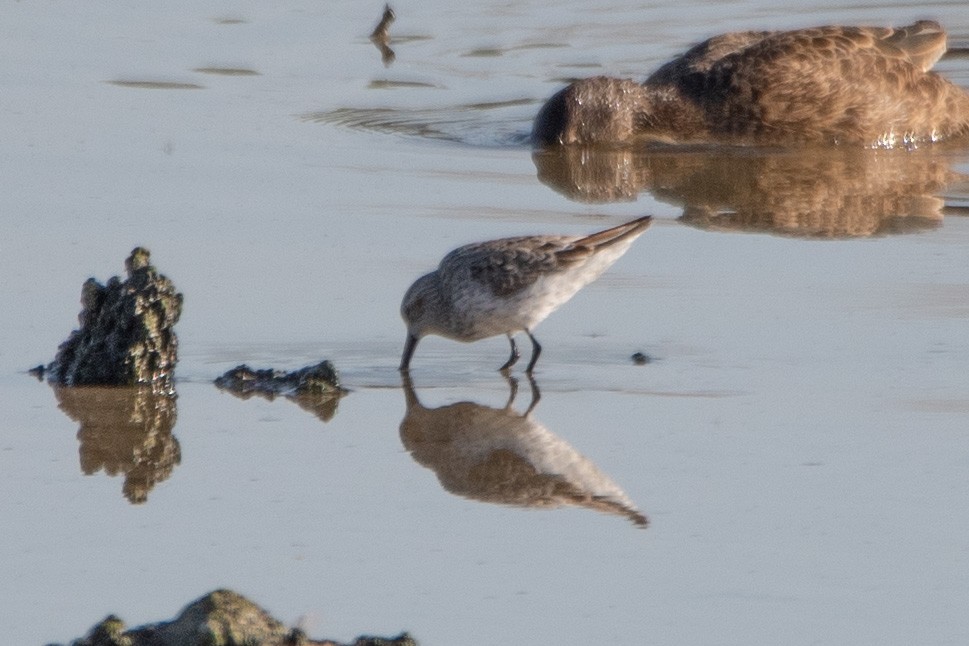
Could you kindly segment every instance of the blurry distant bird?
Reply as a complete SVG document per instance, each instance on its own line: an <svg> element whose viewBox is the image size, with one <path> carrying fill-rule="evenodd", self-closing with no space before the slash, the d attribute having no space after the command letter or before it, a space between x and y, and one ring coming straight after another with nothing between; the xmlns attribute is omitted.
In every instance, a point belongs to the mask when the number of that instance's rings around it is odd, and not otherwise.
<svg viewBox="0 0 969 646"><path fill-rule="evenodd" d="M387 66L394 62L396 55L389 45L391 40L389 34L389 27L395 21L396 15L388 3L384 9L381 20L376 26L370 36L370 39L381 53L383 64Z"/></svg>

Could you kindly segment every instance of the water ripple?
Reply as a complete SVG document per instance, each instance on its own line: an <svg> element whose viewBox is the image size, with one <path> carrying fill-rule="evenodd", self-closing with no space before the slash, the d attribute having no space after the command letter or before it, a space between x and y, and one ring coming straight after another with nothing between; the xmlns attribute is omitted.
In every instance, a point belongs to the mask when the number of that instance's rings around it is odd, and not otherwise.
<svg viewBox="0 0 969 646"><path fill-rule="evenodd" d="M407 109L377 107L373 108L354 108L346 107L300 115L303 120L309 122L333 124L344 127L386 134L437 140L473 146L494 147L518 147L527 145L536 99L515 99L506 101L472 103L450 107Z"/></svg>

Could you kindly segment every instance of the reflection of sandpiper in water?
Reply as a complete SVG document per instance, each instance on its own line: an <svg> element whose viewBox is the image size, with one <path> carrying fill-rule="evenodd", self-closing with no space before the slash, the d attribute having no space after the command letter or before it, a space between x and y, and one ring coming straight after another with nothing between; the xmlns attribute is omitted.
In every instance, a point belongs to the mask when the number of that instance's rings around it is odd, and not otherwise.
<svg viewBox="0 0 969 646"><path fill-rule="evenodd" d="M443 487L453 494L480 501L533 508L553 508L569 505L624 516L641 528L649 522L618 485L573 447L544 427L531 413L537 401L538 392L534 380L530 379L533 401L524 415L513 408L517 387L516 379L508 378L513 390L504 408L494 408L471 402L462 402L438 408L426 408L420 402L406 372L402 379L408 409L400 427L401 442L417 462L434 471Z"/></svg>
<svg viewBox="0 0 969 646"><path fill-rule="evenodd" d="M619 143L641 140L672 142L713 142L772 145L805 142L883 146L905 146L969 134L969 93L930 70L946 50L946 33L938 23L924 20L902 28L828 26L790 31L728 33L705 41L660 68L641 85L633 81L601 76L577 81L554 95L539 112L532 129L535 140L544 144Z"/></svg>
<svg viewBox="0 0 969 646"><path fill-rule="evenodd" d="M650 226L651 218L646 216L588 236L532 236L508 238L466 245L447 254L436 270L419 278L406 292L400 311L409 331L399 370L406 371L419 340L424 336L433 334L464 342L471 342L503 334L508 336L512 354L500 370L508 370L520 357L513 335L517 332L526 332L534 348L526 372L531 374L542 349L531 332L534 327L586 285L593 281L625 253L634 240Z"/></svg>

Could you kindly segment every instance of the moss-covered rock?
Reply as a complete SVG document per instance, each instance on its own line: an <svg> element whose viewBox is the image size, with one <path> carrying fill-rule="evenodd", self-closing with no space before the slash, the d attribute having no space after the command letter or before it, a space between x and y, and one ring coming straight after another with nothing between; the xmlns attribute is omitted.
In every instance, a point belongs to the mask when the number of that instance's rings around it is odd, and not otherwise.
<svg viewBox="0 0 969 646"><path fill-rule="evenodd" d="M244 364L237 366L216 379L214 383L219 389L229 392L242 399L259 396L271 401L278 396L282 396L294 402L302 408L312 413L326 423L335 415L339 399L348 392L341 386L338 372L330 361L325 360L317 364L289 372L270 369L261 369L255 370Z"/></svg>
<svg viewBox="0 0 969 646"><path fill-rule="evenodd" d="M87 636L72 642L71 646L341 646L336 642L329 640L311 640L299 629L290 630L260 607L241 595L230 590L220 589L212 592L191 603L173 620L126 630L123 622L112 614L91 629ZM366 636L357 638L351 646L417 646L417 642L405 633L396 637L388 638Z"/></svg>
<svg viewBox="0 0 969 646"><path fill-rule="evenodd" d="M149 250L139 247L133 250L125 262L127 278L112 277L104 286L91 277L82 285L80 325L59 348L54 361L43 371L52 383L64 386L97 385L124 386L146 385L159 394L174 394L174 371L177 360L177 338L173 329L181 314L183 298L168 278L158 273L151 264Z"/></svg>
<svg viewBox="0 0 969 646"><path fill-rule="evenodd" d="M188 605L174 620L137 629L138 633L151 638L150 643L162 645L175 644L206 646L251 646L267 644L282 644L288 633L286 627L261 608L241 595L229 590L216 590Z"/></svg>

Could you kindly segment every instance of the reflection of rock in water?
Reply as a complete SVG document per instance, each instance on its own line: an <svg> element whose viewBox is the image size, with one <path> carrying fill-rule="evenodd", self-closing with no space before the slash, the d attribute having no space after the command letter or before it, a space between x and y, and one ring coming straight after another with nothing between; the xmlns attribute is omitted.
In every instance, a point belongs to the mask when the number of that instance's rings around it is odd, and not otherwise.
<svg viewBox="0 0 969 646"><path fill-rule="evenodd" d="M599 149L580 147L558 147L533 153L540 180L575 201L604 202L636 199L639 192L650 191L657 199L684 206L683 222L701 228L766 232L797 237L848 238L916 231L937 227L942 220L943 200L937 196L959 176L950 169L952 158L939 145L929 150L887 150L824 148L803 148L791 151L734 148L680 149Z"/></svg>
<svg viewBox="0 0 969 646"><path fill-rule="evenodd" d="M80 466L84 475L92 475L102 470L109 476L124 474L123 494L129 501L136 504L145 502L154 485L169 478L175 466L180 463L180 446L172 432L176 419L176 397L154 394L149 387L54 387L61 411L80 424L78 432Z"/></svg>
<svg viewBox="0 0 969 646"><path fill-rule="evenodd" d="M388 107L345 107L307 113L300 116L304 121L329 124L371 132L459 143L468 145L493 147L512 146L519 147L526 144L528 138L521 130L522 120L533 102L529 99L515 99L508 101L435 106L423 108ZM401 87L402 81L374 81L369 87Z"/></svg>
<svg viewBox="0 0 969 646"><path fill-rule="evenodd" d="M183 299L169 279L159 273L149 262L150 256L147 250L139 247L133 250L125 263L128 276L124 281L114 276L103 286L91 277L82 286L82 310L79 316L80 329L74 331L59 348L55 359L47 368L48 378L52 383L65 386L101 385L125 386L148 385L157 393L174 393L173 375L177 359L177 338L173 329L180 316Z"/></svg>
<svg viewBox="0 0 969 646"><path fill-rule="evenodd" d="M290 372L268 369L254 370L243 364L227 372L215 380L215 384L219 389L229 392L243 400L257 395L272 402L277 396L282 396L294 402L303 409L312 413L325 422L331 421L336 412L339 400L347 392L340 384L338 373L331 362L324 360L318 364Z"/></svg>
<svg viewBox="0 0 969 646"><path fill-rule="evenodd" d="M547 508L571 505L624 516L638 526L645 527L648 522L618 485L566 442L549 431L527 412L521 415L512 406L517 386L513 380L512 394L504 409L493 408L470 402L462 402L430 410L421 404L409 379L405 375L403 383L408 410L399 428L402 442L415 461L434 471L444 488L449 492L475 500L526 507ZM538 390L531 381L534 398Z"/></svg>

